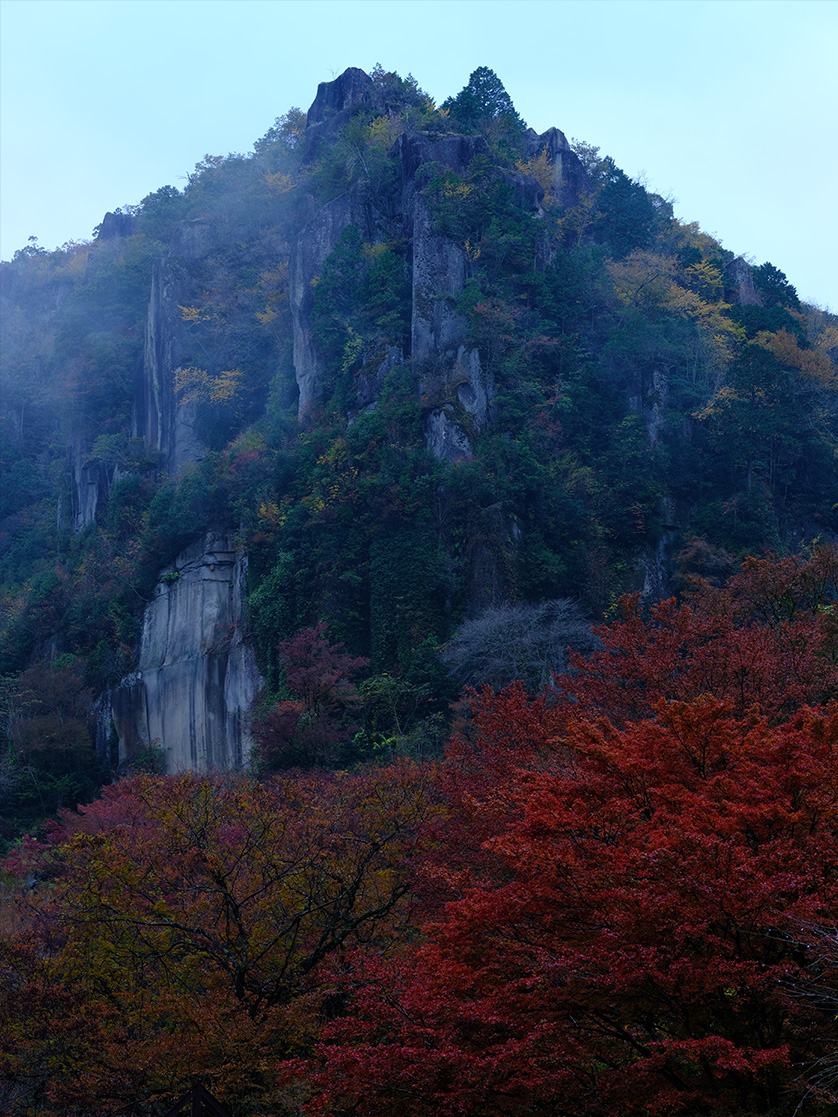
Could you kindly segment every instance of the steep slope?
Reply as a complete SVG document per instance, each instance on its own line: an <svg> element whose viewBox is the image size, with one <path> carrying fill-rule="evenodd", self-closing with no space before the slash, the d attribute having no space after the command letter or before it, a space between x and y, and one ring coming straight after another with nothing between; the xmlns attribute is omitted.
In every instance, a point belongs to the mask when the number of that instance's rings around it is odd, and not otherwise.
<svg viewBox="0 0 838 1117"><path fill-rule="evenodd" d="M626 589L658 597L699 574L723 578L743 553L790 549L836 531L836 321L800 302L777 267L752 267L692 225L680 224L667 201L646 191L590 145L527 130L492 71L478 70L467 87L438 110L415 83L377 69L371 76L356 68L321 86L307 115L290 109L246 156L205 157L182 192L165 186L128 213L107 214L94 241L48 254L31 245L0 271L4 326L3 419L3 671L10 676L10 725L32 714L15 681L23 669L68 655L91 691L115 696L117 735L99 734L101 758L126 764L157 744L170 768L246 764L257 663L266 681L267 708L285 699L276 645L321 620L353 655L368 657L372 680L394 679L413 696L443 687L438 650L469 616L573 595L598 616ZM392 739L367 706L364 740Z"/></svg>

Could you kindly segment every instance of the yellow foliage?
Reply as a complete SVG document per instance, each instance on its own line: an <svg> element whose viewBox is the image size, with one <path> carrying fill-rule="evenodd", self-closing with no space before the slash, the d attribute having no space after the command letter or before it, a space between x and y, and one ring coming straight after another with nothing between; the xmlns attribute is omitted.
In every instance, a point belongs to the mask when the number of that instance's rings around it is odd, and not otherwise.
<svg viewBox="0 0 838 1117"><path fill-rule="evenodd" d="M214 375L205 370L194 366L188 367L176 369L173 374L175 394L178 406L194 403L230 403L243 391L243 373L242 369L224 370Z"/></svg>
<svg viewBox="0 0 838 1117"><path fill-rule="evenodd" d="M342 370L345 374L350 371L361 356L363 352L364 344L363 338L350 326L348 326L349 337L344 346L342 357Z"/></svg>
<svg viewBox="0 0 838 1117"><path fill-rule="evenodd" d="M728 386L724 386L716 393L714 397L707 402L704 407L693 413L693 417L699 420L706 420L718 414L736 400L740 398L733 388Z"/></svg>
<svg viewBox="0 0 838 1117"><path fill-rule="evenodd" d="M191 324L211 320L214 316L212 313L197 307L184 306L179 304L179 309L181 313L181 317L183 321Z"/></svg>
<svg viewBox="0 0 838 1117"><path fill-rule="evenodd" d="M255 316L263 326L271 326L278 317L278 312L273 309L269 306L266 306L264 311L256 311Z"/></svg>
<svg viewBox="0 0 838 1117"><path fill-rule="evenodd" d="M467 239L464 246L464 250L467 258L472 261L478 259L481 253L481 249L479 245L472 245L469 239Z"/></svg>
<svg viewBox="0 0 838 1117"><path fill-rule="evenodd" d="M545 192L545 196L550 196L554 183L554 169L547 156L546 145L539 154L526 161L516 161L516 170L537 180Z"/></svg>
<svg viewBox="0 0 838 1117"><path fill-rule="evenodd" d="M275 173L268 173L263 176L263 181L274 194L282 195L290 191L295 185L290 174L282 174L280 171Z"/></svg>
<svg viewBox="0 0 838 1117"><path fill-rule="evenodd" d="M831 326L826 326L816 339L817 348L826 352L838 349L838 328Z"/></svg>
<svg viewBox="0 0 838 1117"><path fill-rule="evenodd" d="M444 183L442 189L442 196L446 199L453 199L458 201L462 201L470 196L474 189L473 185L465 182L458 181Z"/></svg>
<svg viewBox="0 0 838 1117"><path fill-rule="evenodd" d="M261 502L259 506L259 518L273 528L280 527L283 519L278 504L273 501L267 500Z"/></svg>
<svg viewBox="0 0 838 1117"><path fill-rule="evenodd" d="M671 257L665 257L650 252L637 250L633 252L623 261L612 261L607 265L619 301L627 306L650 306L668 303L671 299L676 263Z"/></svg>
<svg viewBox="0 0 838 1117"><path fill-rule="evenodd" d="M388 152L398 137L405 130L402 122L396 118L388 116L380 116L371 122L369 126L369 137L371 146L384 152Z"/></svg>
<svg viewBox="0 0 838 1117"><path fill-rule="evenodd" d="M288 262L280 262L275 269L260 272L259 277L261 282L265 285L283 286L287 283L288 275Z"/></svg>
<svg viewBox="0 0 838 1117"><path fill-rule="evenodd" d="M820 349L801 349L796 336L785 328L776 332L764 331L757 334L755 342L772 353L783 367L795 369L803 376L825 390L838 390L838 378L828 355Z"/></svg>
<svg viewBox="0 0 838 1117"><path fill-rule="evenodd" d="M705 298L720 298L723 292L724 282L722 272L714 265L707 260L688 266L685 270L686 277L691 286L696 287Z"/></svg>
<svg viewBox="0 0 838 1117"><path fill-rule="evenodd" d="M618 297L624 306L639 306L647 309L660 308L692 321L699 332L704 366L709 376L718 377L745 337L744 331L727 315L731 305L712 298L721 294L723 287L721 275L713 265L704 263L687 268L687 276L701 281L704 296L678 282L677 261L673 258L646 251L634 251L623 261L614 261L607 265Z"/></svg>

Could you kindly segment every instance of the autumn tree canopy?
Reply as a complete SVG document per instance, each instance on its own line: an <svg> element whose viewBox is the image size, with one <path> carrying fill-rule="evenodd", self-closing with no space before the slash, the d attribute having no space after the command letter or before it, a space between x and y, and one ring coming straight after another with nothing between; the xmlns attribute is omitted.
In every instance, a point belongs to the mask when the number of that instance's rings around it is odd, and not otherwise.
<svg viewBox="0 0 838 1117"><path fill-rule="evenodd" d="M23 901L28 932L1 944L3 1036L0 1040L0 1105L5 1112L81 1114L163 1113L199 1070L241 1114L276 1110L273 1065L284 1056L308 1050L323 1020L342 1009L341 974L347 952L360 944L385 953L405 927L410 863L423 825L433 813L432 770L403 766L338 777L316 775L258 783L251 780L141 777L120 782L77 816L66 811L49 844L28 843L10 864L37 886Z"/></svg>
<svg viewBox="0 0 838 1117"><path fill-rule="evenodd" d="M821 974L824 950L811 929L832 927L838 907L834 852L838 826L838 711L835 694L834 552L807 562L751 562L723 596L708 590L688 608L666 602L645 619L630 601L624 620L600 630L604 645L567 685L567 700L547 693L531 701L521 687L474 695L474 720L461 728L447 753L448 839L426 882L432 913L411 966L380 961L357 986L346 1017L331 1024L314 1070L312 1113L509 1114L763 1114L826 1113L837 1100L817 1068L832 1057L838 1036L829 998L803 994ZM794 702L780 698L786 679Z"/></svg>

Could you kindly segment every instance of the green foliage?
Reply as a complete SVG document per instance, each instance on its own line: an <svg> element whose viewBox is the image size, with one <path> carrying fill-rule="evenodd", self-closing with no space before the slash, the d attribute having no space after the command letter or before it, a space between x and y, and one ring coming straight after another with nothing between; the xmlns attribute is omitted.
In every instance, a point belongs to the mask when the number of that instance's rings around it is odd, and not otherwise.
<svg viewBox="0 0 838 1117"><path fill-rule="evenodd" d="M496 74L484 67L438 112L416 82L376 67L365 106L319 146L305 142L305 113L291 108L245 155L206 156L182 190L163 186L130 211L135 234L46 252L33 243L16 255L9 312L3 314L3 408L0 432L0 670L16 676L52 653L74 654L84 688L96 693L131 669L141 612L162 569L209 528L235 529L249 557L250 623L269 703L297 701L284 691L276 645L323 622L348 655L372 660L355 744L341 739L342 761L431 752L451 694L436 650L468 619L490 607L527 607L573 595L594 615L642 581L641 559L675 554L679 589L694 572L717 577L742 555L794 546L801 536L838 530L836 318L802 306L784 274L768 262L752 270L761 305L739 307L727 267L733 255L586 143L573 141L589 180L575 209L522 204L523 124ZM212 453L177 480L160 477L156 457L129 437L153 264L168 248L182 319L176 323L177 397ZM319 206L350 189L364 219L345 230L313 283L310 324L317 356L321 411L298 423L289 288L291 245ZM410 359L413 247L402 209L411 189L420 190L438 234L461 250L466 284L446 305L457 341L419 366ZM456 128L485 138L468 142L481 153L457 173L441 162L426 162L405 192L394 144L406 130L450 134ZM434 460L427 445L429 415L443 413L462 430L469 447L454 465ZM97 523L74 535L71 491L80 467L99 478ZM475 368L475 349L487 394L486 412L468 408ZM201 235L204 254L177 256L194 228ZM301 712L285 710L298 731Z"/></svg>
<svg viewBox="0 0 838 1117"><path fill-rule="evenodd" d="M156 580L158 571L173 560L181 550L211 528L226 529L232 526L227 480L224 474L224 462L220 456L210 455L183 476L178 483L171 480L164 483L149 503L146 524L141 540L139 591L148 595Z"/></svg>
<svg viewBox="0 0 838 1117"><path fill-rule="evenodd" d="M271 700L276 700L280 694L282 680L278 661L275 654L276 648L280 641L288 639L294 631L297 611L295 605L295 573L292 553L281 552L274 566L249 595L249 620L262 673L265 679L266 696Z"/></svg>
<svg viewBox="0 0 838 1117"><path fill-rule="evenodd" d="M443 104L442 109L450 114L451 122L458 128L466 132L482 132L494 143L499 151L510 156L521 148L526 126L514 106L502 83L494 71L486 67L479 67L470 76L469 81L456 97L449 97Z"/></svg>
<svg viewBox="0 0 838 1117"><path fill-rule="evenodd" d="M33 831L62 808L89 801L99 792L108 772L94 753L90 719L92 694L85 686L83 661L66 653L49 664L36 664L18 675L0 677L0 848L4 848L23 831Z"/></svg>
<svg viewBox="0 0 838 1117"><path fill-rule="evenodd" d="M796 290L789 282L785 274L769 262L765 262L754 270L754 281L758 292L768 305L776 305L788 307L792 309L800 309L800 304Z"/></svg>
<svg viewBox="0 0 838 1117"><path fill-rule="evenodd" d="M357 226L348 226L342 234L335 249L325 263L317 283L311 317L313 335L324 360L326 371L325 389L329 397L337 395L338 406L345 410L350 402L350 391L354 377L360 374L374 375L389 348L406 349L410 322L410 294L404 258L397 245L367 244Z"/></svg>
<svg viewBox="0 0 838 1117"><path fill-rule="evenodd" d="M652 239L658 216L657 211L648 193L640 184L632 180L609 160L605 160L609 164L604 183L597 197L597 213L595 224L597 236L608 244L616 258L622 258L635 249L647 246Z"/></svg>
<svg viewBox="0 0 838 1117"><path fill-rule="evenodd" d="M438 544L430 525L412 524L399 527L391 525L388 531L372 543L370 550L370 575L371 603L370 608L371 650L373 666L382 669L389 666L404 670L410 663L414 650L430 636L440 637L443 627L443 585L437 552Z"/></svg>
<svg viewBox="0 0 838 1117"><path fill-rule="evenodd" d="M781 329L789 330L795 333L800 339L805 341L805 331L799 320L792 316L788 308L781 305L774 304L766 306L750 305L731 307L731 314L732 318L743 327L749 339L755 338L758 333L765 331L775 332Z"/></svg>
<svg viewBox="0 0 838 1117"><path fill-rule="evenodd" d="M19 450L4 433L0 430L0 472L3 478L3 484L0 490L0 519L4 520L9 516L19 512L28 506L39 502L49 491L48 483L31 459L19 456Z"/></svg>
<svg viewBox="0 0 838 1117"><path fill-rule="evenodd" d="M178 221L183 220L186 210L184 195L176 188L167 184L146 196L139 204L137 215L140 230L154 240L165 241L170 238Z"/></svg>
<svg viewBox="0 0 838 1117"><path fill-rule="evenodd" d="M306 114L297 107L292 107L288 112L277 118L272 126L265 135L255 142L254 151L258 156L273 155L277 153L287 159L289 155L297 150L304 134L306 123Z"/></svg>

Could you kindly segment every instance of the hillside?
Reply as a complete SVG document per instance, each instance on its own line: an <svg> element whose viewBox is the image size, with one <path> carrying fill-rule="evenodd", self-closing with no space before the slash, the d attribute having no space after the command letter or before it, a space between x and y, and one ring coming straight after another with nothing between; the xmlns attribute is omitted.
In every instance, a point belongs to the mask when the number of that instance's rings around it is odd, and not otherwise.
<svg viewBox="0 0 838 1117"><path fill-rule="evenodd" d="M447 706L463 682L542 681L568 644L590 646L585 621L606 617L622 593L638 590L648 602L685 590L695 574L721 583L748 554L792 553L838 532L837 319L803 304L775 264L752 265L673 213L671 204L633 181L589 143L527 129L495 74L478 69L464 90L436 108L415 82L377 68L370 76L354 68L321 87L307 114L293 107L244 155L206 156L181 190L165 185L128 211L107 214L92 241L48 253L31 244L0 269L3 327L0 565L4 724L9 748L3 763L5 836L95 792L111 772L149 764L167 770L322 764L342 768L383 754L433 754L446 731Z"/></svg>

